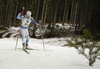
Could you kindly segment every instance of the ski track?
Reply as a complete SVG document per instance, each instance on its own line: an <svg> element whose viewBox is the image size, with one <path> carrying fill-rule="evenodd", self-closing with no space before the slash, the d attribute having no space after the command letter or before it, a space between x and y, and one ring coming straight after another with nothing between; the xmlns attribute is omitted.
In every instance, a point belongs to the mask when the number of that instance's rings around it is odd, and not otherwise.
<svg viewBox="0 0 100 69"><path fill-rule="evenodd" d="M44 51L42 43L42 41L37 39L30 39L29 46L35 50L29 50L27 51L31 53L29 54L27 54L23 51L22 50L21 40L19 37L17 48L15 52L15 48L16 40L15 38L6 39L8 38L2 38L4 39L0 39L0 69L100 69L100 62L98 59L96 62L93 67L88 66L88 60L83 56L78 54L77 50L73 48L67 47L55 46L52 45L52 46L49 44L45 44L46 50Z"/></svg>

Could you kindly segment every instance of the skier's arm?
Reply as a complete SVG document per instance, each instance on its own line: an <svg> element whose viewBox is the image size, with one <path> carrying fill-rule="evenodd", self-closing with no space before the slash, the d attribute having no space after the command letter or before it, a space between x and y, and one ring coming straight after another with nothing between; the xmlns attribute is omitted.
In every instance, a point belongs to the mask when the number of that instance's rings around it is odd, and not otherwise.
<svg viewBox="0 0 100 69"><path fill-rule="evenodd" d="M37 25L38 25L40 24L36 21L34 20L36 19L31 18L31 21Z"/></svg>
<svg viewBox="0 0 100 69"><path fill-rule="evenodd" d="M23 12L25 8L23 7L22 6L21 12L17 15L17 19L21 19L26 17L21 15L23 15Z"/></svg>
<svg viewBox="0 0 100 69"><path fill-rule="evenodd" d="M21 18L21 13L20 13L17 15L17 19L21 19L22 17Z"/></svg>
<svg viewBox="0 0 100 69"><path fill-rule="evenodd" d="M17 15L17 19L21 19L25 18L25 15L22 16L22 14L21 16L22 12Z"/></svg>

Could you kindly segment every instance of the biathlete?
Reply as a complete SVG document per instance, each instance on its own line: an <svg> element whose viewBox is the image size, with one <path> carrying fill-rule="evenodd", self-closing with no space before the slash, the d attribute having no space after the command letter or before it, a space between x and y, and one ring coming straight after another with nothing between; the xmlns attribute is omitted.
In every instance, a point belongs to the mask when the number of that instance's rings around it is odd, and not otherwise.
<svg viewBox="0 0 100 69"><path fill-rule="evenodd" d="M20 28L20 32L22 36L22 43L23 49L22 47L23 50L28 49L30 50L31 48L28 47L29 40L29 36L28 27L31 22L36 23L34 24L39 25L39 23L38 22L34 20L35 19L31 17L31 11L27 11L26 14L27 15L21 15L22 12L17 15L17 19L21 19L22 20Z"/></svg>

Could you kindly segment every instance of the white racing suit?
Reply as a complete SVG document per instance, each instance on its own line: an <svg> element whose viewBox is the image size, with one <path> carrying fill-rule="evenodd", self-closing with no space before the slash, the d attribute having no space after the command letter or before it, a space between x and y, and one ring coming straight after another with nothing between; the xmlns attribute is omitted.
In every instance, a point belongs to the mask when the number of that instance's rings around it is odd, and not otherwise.
<svg viewBox="0 0 100 69"><path fill-rule="evenodd" d="M29 24L33 21L36 25L37 23L31 16L28 20L24 14L22 17L20 12L17 17L17 19L22 19L22 22L20 28L20 32L22 36L22 43L28 44L29 40L29 35L28 28Z"/></svg>

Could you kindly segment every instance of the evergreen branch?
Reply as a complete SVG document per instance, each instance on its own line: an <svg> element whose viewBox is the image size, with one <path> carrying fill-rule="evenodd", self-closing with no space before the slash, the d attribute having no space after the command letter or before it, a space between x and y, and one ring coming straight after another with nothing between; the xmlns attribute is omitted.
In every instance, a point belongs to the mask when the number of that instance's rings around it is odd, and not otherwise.
<svg viewBox="0 0 100 69"><path fill-rule="evenodd" d="M81 50L77 49L80 53L81 54L82 54L89 60L88 56L83 52Z"/></svg>

